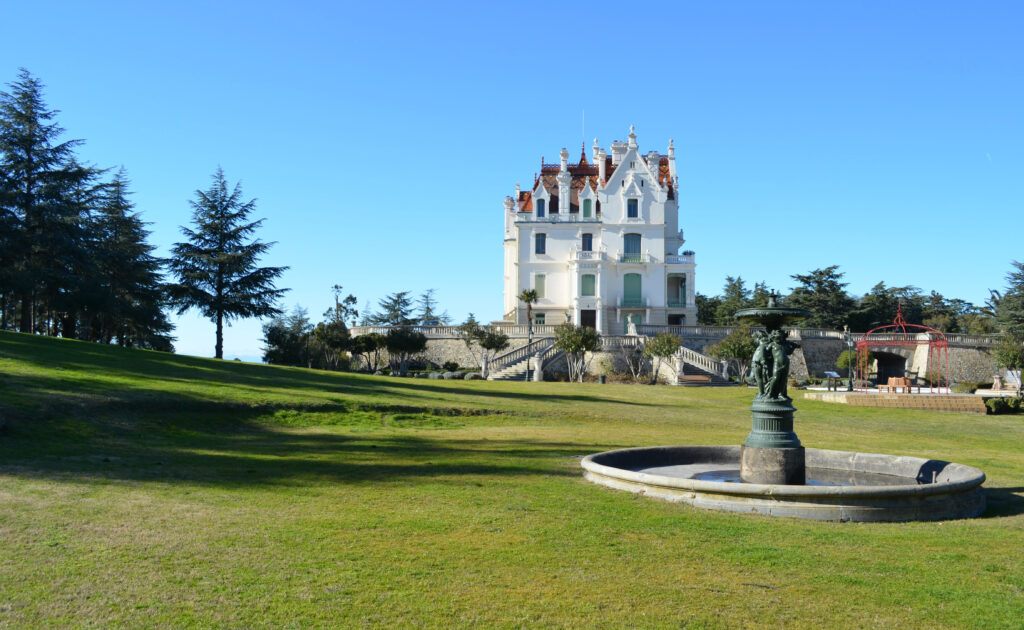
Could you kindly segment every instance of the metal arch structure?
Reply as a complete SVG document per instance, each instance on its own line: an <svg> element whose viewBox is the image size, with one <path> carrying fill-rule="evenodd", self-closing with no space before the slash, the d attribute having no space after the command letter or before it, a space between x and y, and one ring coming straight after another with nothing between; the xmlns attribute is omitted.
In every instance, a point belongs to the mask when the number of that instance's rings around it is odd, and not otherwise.
<svg viewBox="0 0 1024 630"><path fill-rule="evenodd" d="M897 314L892 324L880 326L870 330L862 335L856 344L860 375L862 381L868 372L868 352L873 348L897 346L911 347L928 346L928 368L926 372L930 390L937 390L931 393L949 393L949 347L945 334L940 330L926 326L908 323L904 320L901 301L898 305Z"/></svg>

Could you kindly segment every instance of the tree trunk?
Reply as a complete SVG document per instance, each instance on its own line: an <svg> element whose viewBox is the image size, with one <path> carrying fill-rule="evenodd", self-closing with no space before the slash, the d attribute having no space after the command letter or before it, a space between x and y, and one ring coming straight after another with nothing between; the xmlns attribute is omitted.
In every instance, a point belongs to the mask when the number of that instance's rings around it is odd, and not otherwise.
<svg viewBox="0 0 1024 630"><path fill-rule="evenodd" d="M216 321L216 335L215 358L219 359L223 359L223 313L218 310Z"/></svg>
<svg viewBox="0 0 1024 630"><path fill-rule="evenodd" d="M65 313L60 317L61 333L62 338L73 339L77 338L76 329L77 320L73 314Z"/></svg>
<svg viewBox="0 0 1024 630"><path fill-rule="evenodd" d="M28 295L23 295L21 299L21 313L19 327L19 332L26 333L33 333L33 325L32 318L33 306L32 301Z"/></svg>

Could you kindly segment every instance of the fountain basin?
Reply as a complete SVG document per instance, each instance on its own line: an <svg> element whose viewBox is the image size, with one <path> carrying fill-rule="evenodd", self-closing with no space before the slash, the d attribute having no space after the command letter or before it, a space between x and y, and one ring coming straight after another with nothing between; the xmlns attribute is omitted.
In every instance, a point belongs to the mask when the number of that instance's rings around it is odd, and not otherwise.
<svg viewBox="0 0 1024 630"><path fill-rule="evenodd" d="M590 455L583 459L584 476L590 481L614 488L639 493L669 501L686 503L700 508L828 521L887 522L947 520L979 516L985 510L984 473L974 467L943 461L912 457L806 448L805 453L808 480L813 480L818 470L827 472L827 477L849 485L787 485L740 483L697 479L693 476L728 477L728 471L740 469L740 446L660 446L622 449Z"/></svg>

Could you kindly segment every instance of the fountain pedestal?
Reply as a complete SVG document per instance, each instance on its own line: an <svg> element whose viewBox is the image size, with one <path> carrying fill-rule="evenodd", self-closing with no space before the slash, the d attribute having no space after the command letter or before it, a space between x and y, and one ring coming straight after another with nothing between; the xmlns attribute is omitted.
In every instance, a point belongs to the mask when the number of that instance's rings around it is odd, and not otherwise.
<svg viewBox="0 0 1024 630"><path fill-rule="evenodd" d="M793 430L793 414L795 410L788 397L781 400L771 400L755 399L752 408L752 428L741 449L741 478L745 483L800 485L806 482L806 472L804 448Z"/></svg>

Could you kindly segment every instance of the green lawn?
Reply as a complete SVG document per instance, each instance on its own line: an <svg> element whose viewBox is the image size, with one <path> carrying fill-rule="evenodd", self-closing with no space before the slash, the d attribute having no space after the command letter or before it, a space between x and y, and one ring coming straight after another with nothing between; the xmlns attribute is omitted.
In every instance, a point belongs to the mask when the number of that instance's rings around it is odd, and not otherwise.
<svg viewBox="0 0 1024 630"><path fill-rule="evenodd" d="M802 627L1020 628L1024 618L1024 416L978 416L846 407L797 399L797 431L806 446L944 458L984 469L990 507L984 518L966 521L896 524L821 523L703 511L614 491L582 480L580 456L627 445L740 443L749 429L750 390L391 379L206 360L0 332L0 484L0 627L83 626L670 628Z"/></svg>

